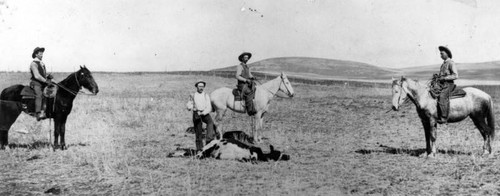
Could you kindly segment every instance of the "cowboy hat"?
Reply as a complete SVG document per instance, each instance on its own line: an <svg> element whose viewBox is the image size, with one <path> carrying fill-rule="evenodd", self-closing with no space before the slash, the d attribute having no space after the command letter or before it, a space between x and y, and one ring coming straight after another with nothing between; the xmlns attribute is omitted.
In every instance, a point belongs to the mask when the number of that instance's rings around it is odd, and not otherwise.
<svg viewBox="0 0 500 196"><path fill-rule="evenodd" d="M248 52L242 52L244 53L240 54L238 58L241 63L243 60L243 56L248 55L248 59L250 59L252 56L252 54Z"/></svg>
<svg viewBox="0 0 500 196"><path fill-rule="evenodd" d="M199 83L203 83L204 85L205 86L206 86L206 82L202 81L204 80L200 80L195 83L195 87L197 87Z"/></svg>
<svg viewBox="0 0 500 196"><path fill-rule="evenodd" d="M439 47L439 51L445 51L443 52L447 53L448 57L451 58L452 58L452 53L451 52L447 47L443 46L439 46L438 49Z"/></svg>
<svg viewBox="0 0 500 196"><path fill-rule="evenodd" d="M45 50L45 48L41 47L36 47L33 52L32 54L32 58L35 58L36 54L41 51L42 52L46 51Z"/></svg>

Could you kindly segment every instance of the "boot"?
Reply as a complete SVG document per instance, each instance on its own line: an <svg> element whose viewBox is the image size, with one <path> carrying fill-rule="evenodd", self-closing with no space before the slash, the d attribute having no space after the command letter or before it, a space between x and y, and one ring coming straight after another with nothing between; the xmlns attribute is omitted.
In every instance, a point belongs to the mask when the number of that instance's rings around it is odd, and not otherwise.
<svg viewBox="0 0 500 196"><path fill-rule="evenodd" d="M47 118L44 111L42 110L41 112L37 113L36 117L37 121L43 120Z"/></svg>

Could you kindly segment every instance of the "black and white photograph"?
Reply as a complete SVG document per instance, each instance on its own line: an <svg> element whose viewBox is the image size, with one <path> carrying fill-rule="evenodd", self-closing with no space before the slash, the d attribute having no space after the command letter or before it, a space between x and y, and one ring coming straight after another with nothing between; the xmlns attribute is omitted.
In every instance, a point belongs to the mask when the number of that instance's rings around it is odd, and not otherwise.
<svg viewBox="0 0 500 196"><path fill-rule="evenodd" d="M495 131L499 129L500 104L500 1L494 0L153 0L0 0L0 195L337 195L500 195L500 153Z"/></svg>

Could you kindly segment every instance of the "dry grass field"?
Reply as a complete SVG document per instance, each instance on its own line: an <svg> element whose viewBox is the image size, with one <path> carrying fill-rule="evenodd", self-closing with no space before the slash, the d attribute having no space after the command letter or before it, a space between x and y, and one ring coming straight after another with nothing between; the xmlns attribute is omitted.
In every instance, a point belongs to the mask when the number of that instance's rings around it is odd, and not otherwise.
<svg viewBox="0 0 500 196"><path fill-rule="evenodd" d="M425 143L423 130L413 105L404 106L401 112L385 112L390 108L391 90L382 88L362 88L293 84L296 95L293 99L277 98L273 101L265 121L263 133L275 147L291 155L291 160L286 162L267 162L256 164L216 160L197 160L189 158L167 158L168 154L178 147L194 148L194 135L184 133L187 127L192 126L191 115L184 107L188 93L194 91L193 83L201 78L208 82L207 90L211 91L222 86L233 86L235 81L231 79L205 76L181 76L161 74L93 74L101 92L96 96L78 96L68 120L66 136L67 151L54 151L46 145L49 139L49 121L39 122L25 114L21 115L10 131L10 150L0 151L0 195L38 195L50 190L56 194L69 195L496 195L500 194L500 158L497 153L491 158L480 157L482 138L470 120L439 127L437 143L440 152L435 159L425 159L417 156L424 151ZM228 112L224 127L236 130L248 130L249 120L246 115ZM28 73L1 73L0 89L15 83L28 83ZM495 112L499 131L500 99L495 96ZM486 91L498 95L500 87L488 87ZM67 74L56 74L56 79L61 80Z"/></svg>

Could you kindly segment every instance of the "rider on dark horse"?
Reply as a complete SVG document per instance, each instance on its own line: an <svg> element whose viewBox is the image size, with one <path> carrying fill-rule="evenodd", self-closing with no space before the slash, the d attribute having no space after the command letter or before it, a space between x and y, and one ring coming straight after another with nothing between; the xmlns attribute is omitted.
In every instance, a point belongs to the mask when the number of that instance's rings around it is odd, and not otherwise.
<svg viewBox="0 0 500 196"><path fill-rule="evenodd" d="M254 83L255 78L251 73L250 68L247 64L248 60L251 58L252 54L248 52L243 52L238 58L241 63L237 65L236 78L238 81L237 87L241 95L245 101L246 109L248 115L252 116L256 113L255 109L253 105L253 99L255 95L255 81Z"/></svg>
<svg viewBox="0 0 500 196"><path fill-rule="evenodd" d="M456 85L454 84L454 80L458 79L458 74L456 66L452 58L452 53L447 47L443 46L438 46L441 57L444 61L441 66L438 79L441 87L441 91L438 98L439 106L441 113L439 122L447 122L448 118L450 104L449 100L451 92L455 89Z"/></svg>
<svg viewBox="0 0 500 196"><path fill-rule="evenodd" d="M48 84L52 78L52 76L47 74L45 65L42 61L43 55L46 48L40 47L36 47L33 52L32 55L33 60L30 66L31 79L30 86L34 91L36 96L35 97L35 107L36 117L38 121L46 119L45 108L44 109L45 104L43 102L43 90Z"/></svg>

